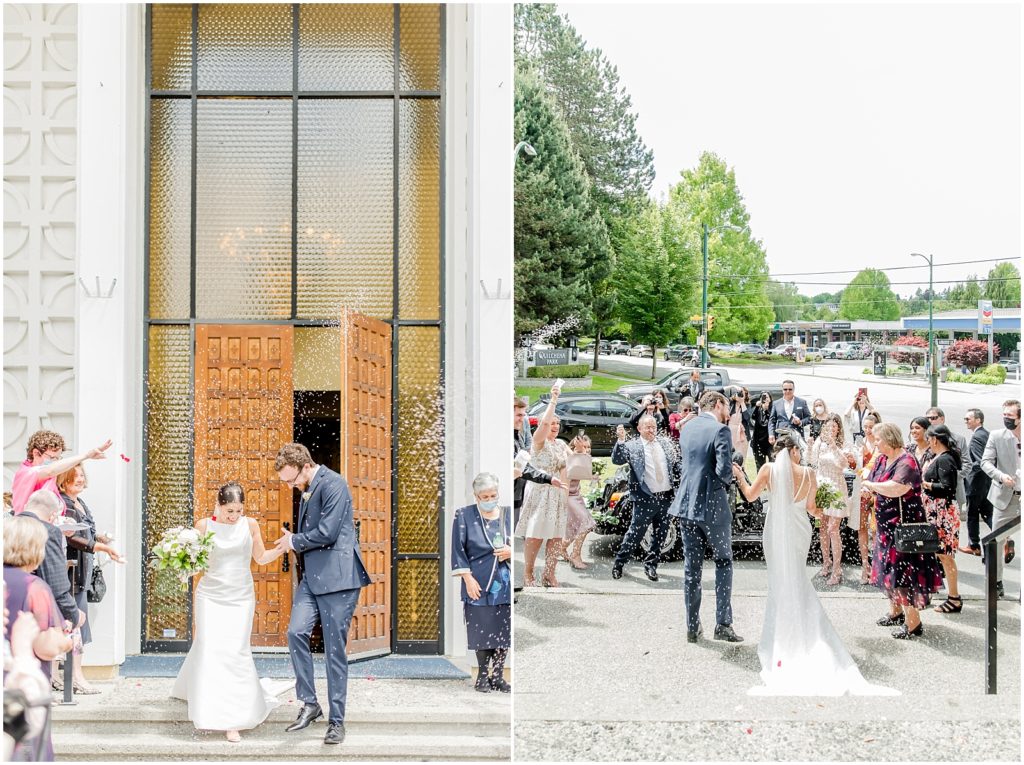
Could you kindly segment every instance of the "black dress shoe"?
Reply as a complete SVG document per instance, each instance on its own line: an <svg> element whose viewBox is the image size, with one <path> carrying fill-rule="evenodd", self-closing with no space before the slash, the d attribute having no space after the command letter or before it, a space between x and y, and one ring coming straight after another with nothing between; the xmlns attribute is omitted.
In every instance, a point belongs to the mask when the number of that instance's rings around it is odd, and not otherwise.
<svg viewBox="0 0 1024 765"><path fill-rule="evenodd" d="M324 739L324 744L340 744L344 742L346 735L344 724L340 722L330 722Z"/></svg>
<svg viewBox="0 0 1024 765"><path fill-rule="evenodd" d="M703 634L703 630L702 625L699 624L696 632L687 631L687 641L691 643L696 643Z"/></svg>
<svg viewBox="0 0 1024 765"><path fill-rule="evenodd" d="M909 639L912 637L919 637L923 635L923 623L919 623L917 627L910 631L905 625L891 633L893 638L900 639Z"/></svg>
<svg viewBox="0 0 1024 765"><path fill-rule="evenodd" d="M479 692L486 693L490 692L491 687L489 678L484 670L480 670L474 686L474 689Z"/></svg>
<svg viewBox="0 0 1024 765"><path fill-rule="evenodd" d="M731 625L722 625L720 624L715 626L714 639L737 643L738 642L743 642L743 638L737 634L736 634Z"/></svg>
<svg viewBox="0 0 1024 765"><path fill-rule="evenodd" d="M644 564L644 571L647 577L650 581L655 582L659 581L659 579L656 567L652 564Z"/></svg>
<svg viewBox="0 0 1024 765"><path fill-rule="evenodd" d="M885 627L905 624L905 614L901 612L895 616L889 615L884 616L876 621L877 625Z"/></svg>
<svg viewBox="0 0 1024 765"><path fill-rule="evenodd" d="M1004 586L1002 581L996 581L996 593L998 598L1001 598L1005 596Z"/></svg>
<svg viewBox="0 0 1024 765"><path fill-rule="evenodd" d="M621 579L623 572L623 566L619 564L614 564L611 571L612 578L616 580Z"/></svg>
<svg viewBox="0 0 1024 765"><path fill-rule="evenodd" d="M490 689L504 693L510 693L512 689L510 684L505 681L503 677L491 677L489 680Z"/></svg>
<svg viewBox="0 0 1024 765"><path fill-rule="evenodd" d="M307 704L302 707L296 720L286 728L286 732L292 732L301 730L307 727L314 721L322 717L323 713L321 708L317 703Z"/></svg>

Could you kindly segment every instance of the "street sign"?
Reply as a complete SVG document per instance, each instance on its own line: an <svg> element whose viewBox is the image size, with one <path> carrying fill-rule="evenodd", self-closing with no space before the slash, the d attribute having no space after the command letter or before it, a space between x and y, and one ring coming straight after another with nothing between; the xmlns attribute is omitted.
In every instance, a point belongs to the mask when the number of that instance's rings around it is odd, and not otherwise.
<svg viewBox="0 0 1024 765"><path fill-rule="evenodd" d="M993 329L993 314L992 301L988 300L980 300L978 303L978 330L979 334L991 334Z"/></svg>
<svg viewBox="0 0 1024 765"><path fill-rule="evenodd" d="M570 348L558 348L556 349L539 349L535 351L535 366L561 365L570 363Z"/></svg>
<svg viewBox="0 0 1024 765"><path fill-rule="evenodd" d="M879 376L886 376L887 366L887 350L880 350L876 349L873 353L873 367L874 375Z"/></svg>

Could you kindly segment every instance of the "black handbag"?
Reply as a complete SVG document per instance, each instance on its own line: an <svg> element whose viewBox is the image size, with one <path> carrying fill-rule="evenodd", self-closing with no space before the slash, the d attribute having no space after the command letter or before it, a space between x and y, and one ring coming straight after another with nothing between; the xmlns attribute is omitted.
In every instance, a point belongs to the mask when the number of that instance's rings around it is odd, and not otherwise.
<svg viewBox="0 0 1024 765"><path fill-rule="evenodd" d="M919 554L938 553L941 549L937 528L931 522L903 523L903 507L902 498L899 497L900 523L896 528L894 534L894 545L898 552L909 554Z"/></svg>
<svg viewBox="0 0 1024 765"><path fill-rule="evenodd" d="M92 603L97 603L101 602L106 593L107 587L102 570L99 566L95 566L92 571L91 579L87 587L86 594L87 602Z"/></svg>

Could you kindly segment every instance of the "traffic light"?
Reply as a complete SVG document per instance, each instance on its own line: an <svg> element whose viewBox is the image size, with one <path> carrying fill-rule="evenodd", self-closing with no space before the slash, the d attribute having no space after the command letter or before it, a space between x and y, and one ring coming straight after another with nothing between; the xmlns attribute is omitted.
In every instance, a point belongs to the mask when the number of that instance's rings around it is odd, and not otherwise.
<svg viewBox="0 0 1024 765"><path fill-rule="evenodd" d="M709 333L714 329L714 316L710 314L708 316L708 325L707 329Z"/></svg>

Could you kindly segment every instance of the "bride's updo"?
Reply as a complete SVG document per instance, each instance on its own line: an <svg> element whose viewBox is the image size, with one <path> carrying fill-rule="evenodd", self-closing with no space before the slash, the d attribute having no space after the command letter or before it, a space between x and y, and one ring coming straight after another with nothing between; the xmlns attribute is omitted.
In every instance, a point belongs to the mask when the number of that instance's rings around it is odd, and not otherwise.
<svg viewBox="0 0 1024 765"><path fill-rule="evenodd" d="M778 437L775 442L772 453L773 460L781 451L791 449L799 446L799 442L789 432Z"/></svg>
<svg viewBox="0 0 1024 765"><path fill-rule="evenodd" d="M217 505L224 506L234 503L244 504L244 489L238 482L232 481L223 486L218 490L217 499Z"/></svg>

